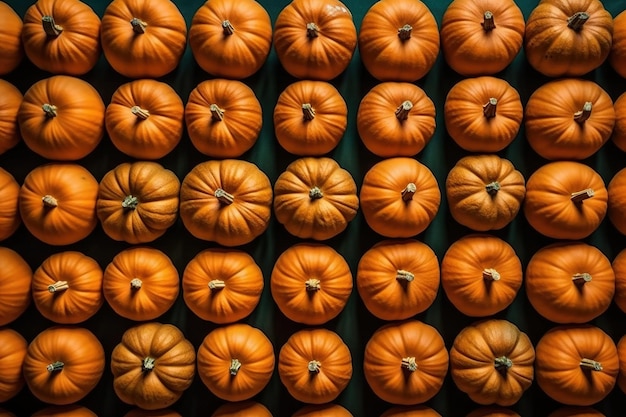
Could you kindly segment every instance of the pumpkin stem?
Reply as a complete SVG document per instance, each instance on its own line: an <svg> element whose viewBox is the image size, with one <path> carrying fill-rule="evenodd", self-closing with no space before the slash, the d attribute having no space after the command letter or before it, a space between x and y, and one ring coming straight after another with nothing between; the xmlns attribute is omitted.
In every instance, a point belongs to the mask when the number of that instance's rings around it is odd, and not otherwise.
<svg viewBox="0 0 626 417"><path fill-rule="evenodd" d="M395 115L399 121L402 121L407 119L411 110L413 106L413 103L409 100L405 100L395 111Z"/></svg>
<svg viewBox="0 0 626 417"><path fill-rule="evenodd" d="M567 19L567 26L577 32L581 30L584 24L590 17L589 13L583 12L578 12L571 16Z"/></svg>
<svg viewBox="0 0 626 417"><path fill-rule="evenodd" d="M310 40L319 36L319 28L315 23L311 22L312 23L307 23L306 28L307 32L307 36Z"/></svg>
<svg viewBox="0 0 626 417"><path fill-rule="evenodd" d="M147 119L150 115L149 111L140 107L135 105L131 107L131 113L134 115L139 119L143 120Z"/></svg>
<svg viewBox="0 0 626 417"><path fill-rule="evenodd" d="M321 370L321 362L320 362L316 360L310 360L307 367L310 373L319 373Z"/></svg>
<svg viewBox="0 0 626 417"><path fill-rule="evenodd" d="M307 292L315 292L321 289L321 281L315 278L311 278L305 281L305 287Z"/></svg>
<svg viewBox="0 0 626 417"><path fill-rule="evenodd" d="M587 189L572 193L570 198L572 202L577 203L581 203L585 200L593 197L595 193L593 189L589 188Z"/></svg>
<svg viewBox="0 0 626 417"><path fill-rule="evenodd" d="M415 360L415 357L406 357L401 359L401 366L402 368L412 372L416 371L418 368L418 366Z"/></svg>
<svg viewBox="0 0 626 417"><path fill-rule="evenodd" d="M139 290L142 286L142 281L138 278L133 278L130 282L130 286L132 290Z"/></svg>
<svg viewBox="0 0 626 417"><path fill-rule="evenodd" d="M303 118L303 120L308 121L312 120L314 119L316 114L315 110L311 105L310 103L304 103L306 104L302 104Z"/></svg>
<svg viewBox="0 0 626 417"><path fill-rule="evenodd" d="M55 117L58 115L57 112L57 106L47 103L46 103L42 105L42 109L48 118Z"/></svg>
<svg viewBox="0 0 626 417"><path fill-rule="evenodd" d="M47 371L50 372L61 371L64 367L64 363L60 361L56 361L52 363L51 363L46 366Z"/></svg>
<svg viewBox="0 0 626 417"><path fill-rule="evenodd" d="M44 195L46 196L42 197L42 200L44 207L49 208L53 208L58 206L58 202L57 199L50 195Z"/></svg>
<svg viewBox="0 0 626 417"><path fill-rule="evenodd" d="M211 104L209 108L211 115L212 120L218 122L223 120L224 116L225 110L221 108L216 104Z"/></svg>
<svg viewBox="0 0 626 417"><path fill-rule="evenodd" d="M481 24L481 25L486 33L496 28L494 20L492 11L485 11L483 16L484 20Z"/></svg>
<svg viewBox="0 0 626 417"><path fill-rule="evenodd" d="M504 373L510 368L513 366L513 362L507 357L506 356L502 356L500 357L496 357L494 360L494 366L496 370L502 373Z"/></svg>
<svg viewBox="0 0 626 417"><path fill-rule="evenodd" d="M213 279L215 280L211 280L208 284L209 289L214 290L218 290L224 288L225 288L225 283L223 280Z"/></svg>
<svg viewBox="0 0 626 417"><path fill-rule="evenodd" d="M69 286L67 281L58 281L53 284L49 285L47 288L50 293L55 293L59 291L63 291L69 289Z"/></svg>
<svg viewBox="0 0 626 417"><path fill-rule="evenodd" d="M500 190L501 186L500 186L499 182L495 181L486 185L485 188L487 193L492 196L496 194Z"/></svg>
<svg viewBox="0 0 626 417"><path fill-rule="evenodd" d="M402 199L404 201L408 201L412 200L415 193L417 189L415 184L411 182L403 189L401 193Z"/></svg>
<svg viewBox="0 0 626 417"><path fill-rule="evenodd" d="M128 209L133 210L138 206L139 202L138 198L136 197L137 196L127 195L123 200L121 204L124 209Z"/></svg>
<svg viewBox="0 0 626 417"><path fill-rule="evenodd" d="M574 114L574 120L580 124L584 123L590 116L591 115L592 107L592 102L585 102L583 106L582 110L578 111Z"/></svg>
<svg viewBox="0 0 626 417"><path fill-rule="evenodd" d="M155 359L151 357L148 356L143 359L141 368L143 373L144 372L145 372L153 370L155 366Z"/></svg>
<svg viewBox="0 0 626 417"><path fill-rule="evenodd" d="M412 30L413 29L411 25L407 24L405 24L405 25L398 29L398 37L403 41L410 39Z"/></svg>
<svg viewBox="0 0 626 417"><path fill-rule="evenodd" d="M497 100L497 99L493 97L492 96L484 106L483 104L483 113L486 118L492 118L496 116Z"/></svg>
<svg viewBox="0 0 626 417"><path fill-rule="evenodd" d="M221 203L229 205L229 204L233 203L234 199L234 196L220 188L219 188L215 190L214 195Z"/></svg>
<svg viewBox="0 0 626 417"><path fill-rule="evenodd" d="M239 371L242 365L240 361L237 359L231 359L231 363L229 369L230 375L235 376Z"/></svg>
<svg viewBox="0 0 626 417"><path fill-rule="evenodd" d="M581 285L581 286L588 282L592 281L592 276L588 273L577 273L572 276L572 280L574 284Z"/></svg>
<svg viewBox="0 0 626 417"><path fill-rule="evenodd" d="M323 193L319 187L315 186L309 190L309 196L311 200L320 199L323 197Z"/></svg>
<svg viewBox="0 0 626 417"><path fill-rule="evenodd" d="M145 33L145 30L148 25L146 22L138 18L132 18L130 21L131 27L132 25L132 30L137 34L141 34Z"/></svg>
<svg viewBox="0 0 626 417"><path fill-rule="evenodd" d="M583 370L602 371L603 369L601 363L590 359L584 358L580 360L580 365Z"/></svg>
<svg viewBox="0 0 626 417"><path fill-rule="evenodd" d="M396 270L396 279L401 282L412 282L414 279L414 274L408 271L399 269L401 270Z"/></svg>
<svg viewBox="0 0 626 417"><path fill-rule="evenodd" d="M482 276L484 280L489 281L497 281L501 279L501 275L495 269L491 268L487 268L482 271Z"/></svg>
<svg viewBox="0 0 626 417"><path fill-rule="evenodd" d="M224 20L222 23L223 32L225 36L228 36L233 34L235 30L230 21L228 20Z"/></svg>
<svg viewBox="0 0 626 417"><path fill-rule="evenodd" d="M46 15L42 17L42 25L45 33L50 37L58 37L63 31L63 27L55 23L53 16Z"/></svg>

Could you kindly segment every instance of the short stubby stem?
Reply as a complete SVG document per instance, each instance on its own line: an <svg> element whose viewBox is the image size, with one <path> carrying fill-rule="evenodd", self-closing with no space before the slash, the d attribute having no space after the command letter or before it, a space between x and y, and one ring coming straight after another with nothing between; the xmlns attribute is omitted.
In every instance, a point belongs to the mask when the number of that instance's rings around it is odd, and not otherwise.
<svg viewBox="0 0 626 417"><path fill-rule="evenodd" d="M130 286L132 290L139 290L142 286L142 280L138 278L133 278L130 282Z"/></svg>
<svg viewBox="0 0 626 417"><path fill-rule="evenodd" d="M404 201L408 201L412 200L415 193L416 193L417 189L415 184L411 182L412 183L408 183L406 187L402 190L401 194L403 202Z"/></svg>
<svg viewBox="0 0 626 417"><path fill-rule="evenodd" d="M580 31L582 28L584 24L590 17L589 13L583 12L578 12L571 16L567 19L567 26L575 31Z"/></svg>
<svg viewBox="0 0 626 417"><path fill-rule="evenodd" d="M54 17L49 15L42 16L42 24L44 32L50 37L58 37L63 31L63 27L55 23Z"/></svg>
<svg viewBox="0 0 626 417"><path fill-rule="evenodd" d="M131 27L132 25L132 30L137 34L143 34L148 26L147 23L138 18L132 18L130 21Z"/></svg>
<svg viewBox="0 0 626 417"><path fill-rule="evenodd" d="M486 118L492 118L496 116L497 100L497 99L493 97L492 96L484 106L483 104L483 113Z"/></svg>
<svg viewBox="0 0 626 417"><path fill-rule="evenodd" d="M496 357L494 360L494 366L496 370L502 373L504 373L510 368L513 366L513 362L507 357L506 356L502 356L500 357Z"/></svg>
<svg viewBox="0 0 626 417"><path fill-rule="evenodd" d="M62 291L69 289L69 286L67 281L58 281L48 286L47 288L50 293L54 293Z"/></svg>
<svg viewBox="0 0 626 417"><path fill-rule="evenodd" d="M55 361L55 362L48 364L46 368L48 372L52 372L61 371L64 367L64 362L59 361Z"/></svg>
<svg viewBox="0 0 626 417"><path fill-rule="evenodd" d="M485 32L488 32L496 28L493 13L490 11L485 11L483 16L484 20L481 24Z"/></svg>
<svg viewBox="0 0 626 417"><path fill-rule="evenodd" d="M593 197L595 193L593 189L589 188L587 189L572 193L570 198L572 202L577 203L581 203L585 200Z"/></svg>
<svg viewBox="0 0 626 417"><path fill-rule="evenodd" d="M131 107L131 113L141 120L146 120L150 115L149 111L140 107L135 105Z"/></svg>
<svg viewBox="0 0 626 417"><path fill-rule="evenodd" d="M209 281L208 286L209 289L213 290L217 290L225 288L225 282L222 280L216 279L212 279L214 280Z"/></svg>
<svg viewBox="0 0 626 417"><path fill-rule="evenodd" d="M396 270L396 280L397 280L401 282L411 282L415 279L414 274L408 271L399 269L401 270Z"/></svg>
<svg viewBox="0 0 626 417"><path fill-rule="evenodd" d="M234 28L229 20L225 20L222 22L222 26L224 35L228 36L233 34L235 30Z"/></svg>
<svg viewBox="0 0 626 417"><path fill-rule="evenodd" d="M490 282L492 281L496 281L500 280L501 277L499 273L495 269L491 268L487 268L482 271L482 278L486 281Z"/></svg>
<svg viewBox="0 0 626 417"><path fill-rule="evenodd" d="M230 375L235 376L239 371L242 365L240 361L237 359L231 359L231 363L229 369L229 371Z"/></svg>
<svg viewBox="0 0 626 417"><path fill-rule="evenodd" d="M592 102L585 102L582 109L578 111L574 114L574 119L577 123L581 124L588 120L591 114L592 110Z"/></svg>
<svg viewBox="0 0 626 417"><path fill-rule="evenodd" d="M220 202L220 203L228 205L233 203L234 201L234 196L220 188L218 188L217 190L216 188L214 195Z"/></svg>
<svg viewBox="0 0 626 417"><path fill-rule="evenodd" d="M50 195L44 195L46 196L42 197L42 202L45 208L53 208L58 206L58 202L57 199Z"/></svg>
<svg viewBox="0 0 626 417"><path fill-rule="evenodd" d="M320 362L316 360L310 360L307 367L310 373L319 373L321 370L321 362Z"/></svg>
<svg viewBox="0 0 626 417"><path fill-rule="evenodd" d="M595 371L602 371L603 369L602 365L601 363L590 359L585 358L581 359L580 364L580 365L582 369L585 369Z"/></svg>
<svg viewBox="0 0 626 417"><path fill-rule="evenodd" d="M415 357L406 357L401 359L401 368L413 372L417 370L418 366L416 362Z"/></svg>
<svg viewBox="0 0 626 417"><path fill-rule="evenodd" d="M587 273L577 273L572 276L572 280L574 284L582 286L586 283L591 281L593 279L592 278L591 274Z"/></svg>
<svg viewBox="0 0 626 417"><path fill-rule="evenodd" d="M399 121L403 121L407 119L409 115L410 111L413 107L413 103L409 100L405 100L395 111L395 115L396 117Z"/></svg>
<svg viewBox="0 0 626 417"><path fill-rule="evenodd" d="M155 359L153 358L148 356L143 359L141 368L143 372L147 372L153 370L155 366Z"/></svg>
<svg viewBox="0 0 626 417"><path fill-rule="evenodd" d="M405 25L398 29L398 37L403 41L410 39L412 31L412 26L408 24L405 24Z"/></svg>
<svg viewBox="0 0 626 417"><path fill-rule="evenodd" d="M44 112L46 117L51 118L55 117L58 115L57 110L58 110L57 106L47 103L46 103L42 105L42 109Z"/></svg>
<svg viewBox="0 0 626 417"><path fill-rule="evenodd" d="M316 114L315 110L310 103L304 103L306 104L302 104L303 120L306 121L310 121L314 119Z"/></svg>
<svg viewBox="0 0 626 417"><path fill-rule="evenodd" d="M123 198L121 205L123 209L133 210L136 209L139 203L139 199L135 196L131 195L128 195Z"/></svg>
<svg viewBox="0 0 626 417"><path fill-rule="evenodd" d="M317 38L319 35L319 28L315 23L311 22L306 24L307 37L310 39Z"/></svg>
<svg viewBox="0 0 626 417"><path fill-rule="evenodd" d="M315 278L311 278L305 281L305 287L307 292L315 292L320 290L321 288L321 281Z"/></svg>
<svg viewBox="0 0 626 417"><path fill-rule="evenodd" d="M309 190L309 196L311 200L320 199L323 197L323 193L319 187L315 186Z"/></svg>
<svg viewBox="0 0 626 417"><path fill-rule="evenodd" d="M216 104L211 104L209 108L209 109L211 113L211 119L216 122L223 121L224 117L225 110L221 108Z"/></svg>
<svg viewBox="0 0 626 417"><path fill-rule="evenodd" d="M495 181L485 185L485 189L488 194L492 196L498 194L496 193L500 190L501 186L498 181Z"/></svg>

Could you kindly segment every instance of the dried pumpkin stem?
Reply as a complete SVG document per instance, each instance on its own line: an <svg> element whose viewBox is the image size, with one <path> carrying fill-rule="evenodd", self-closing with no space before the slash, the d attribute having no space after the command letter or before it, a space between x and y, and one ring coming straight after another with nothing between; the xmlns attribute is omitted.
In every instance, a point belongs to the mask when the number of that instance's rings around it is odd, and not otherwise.
<svg viewBox="0 0 626 417"><path fill-rule="evenodd" d="M320 199L323 197L323 193L319 187L315 186L309 190L309 196L311 200Z"/></svg>
<svg viewBox="0 0 626 417"><path fill-rule="evenodd" d="M398 120L403 121L407 119L411 110L413 106L413 103L409 100L405 100L395 111L395 115Z"/></svg>
<svg viewBox="0 0 626 417"><path fill-rule="evenodd" d="M483 27L484 31L488 32L494 29L495 29L496 25L495 25L493 13L490 11L485 11L483 16L484 20L481 24L482 28Z"/></svg>
<svg viewBox="0 0 626 417"><path fill-rule="evenodd" d="M415 184L411 182L412 183L408 183L406 187L402 190L401 194L403 202L404 201L408 201L412 200L415 193L416 193L417 189Z"/></svg>
<svg viewBox="0 0 626 417"><path fill-rule="evenodd" d="M417 370L418 366L416 362L415 357L406 357L401 359L401 368L413 372Z"/></svg>
<svg viewBox="0 0 626 417"><path fill-rule="evenodd" d="M58 110L57 106L47 103L46 103L42 105L42 109L47 117L50 118L55 117L58 115L57 110Z"/></svg>
<svg viewBox="0 0 626 417"><path fill-rule="evenodd" d="M588 282L589 282L593 279L592 278L591 274L587 273L577 273L572 276L572 280L575 284L579 285L583 285Z"/></svg>
<svg viewBox="0 0 626 417"><path fill-rule="evenodd" d="M145 33L146 27L149 25L145 22L138 18L132 18L130 21L131 26L133 31L138 34L142 34Z"/></svg>
<svg viewBox="0 0 626 417"><path fill-rule="evenodd" d="M493 97L492 96L484 106L483 104L483 113L486 118L492 118L496 116L497 100L497 99Z"/></svg>
<svg viewBox="0 0 626 417"><path fill-rule="evenodd" d="M139 199L135 196L131 195L126 195L122 201L121 205L124 209L135 210L139 203Z"/></svg>
<svg viewBox="0 0 626 417"><path fill-rule="evenodd" d="M487 268L482 271L482 276L485 281L498 281L501 279L501 275L495 269L491 268Z"/></svg>
<svg viewBox="0 0 626 417"><path fill-rule="evenodd" d="M50 195L44 195L46 196L42 197L42 200L44 207L49 208L53 208L58 206L58 202L57 199Z"/></svg>
<svg viewBox="0 0 626 417"><path fill-rule="evenodd" d="M485 186L486 191L488 194L493 196L494 195L500 190L501 186L498 181L495 181L490 183Z"/></svg>
<svg viewBox="0 0 626 417"><path fill-rule="evenodd" d="M582 28L584 24L590 17L590 15L586 12L578 12L571 16L567 19L567 26L575 31L580 31Z"/></svg>
<svg viewBox="0 0 626 417"><path fill-rule="evenodd" d="M319 28L315 23L311 22L306 25L307 36L309 39L316 38L319 36Z"/></svg>
<svg viewBox="0 0 626 417"><path fill-rule="evenodd" d="M212 290L218 290L224 288L225 288L225 283L223 280L215 279L213 280L211 280L208 284L208 288Z"/></svg>
<svg viewBox="0 0 626 417"><path fill-rule="evenodd" d="M595 193L593 189L589 188L587 189L572 193L570 198L572 202L577 203L581 203L585 200L593 197Z"/></svg>
<svg viewBox="0 0 626 417"><path fill-rule="evenodd" d="M221 121L225 118L224 117L225 110L221 108L216 104L211 104L209 108L209 109L211 113L211 117L213 121Z"/></svg>
<svg viewBox="0 0 626 417"><path fill-rule="evenodd" d="M315 292L321 289L321 281L315 278L311 278L305 281L305 287L307 292Z"/></svg>
<svg viewBox="0 0 626 417"><path fill-rule="evenodd" d="M137 117L138 119L145 120L149 118L150 114L148 110L135 105L131 107L131 113Z"/></svg>
<svg viewBox="0 0 626 417"><path fill-rule="evenodd" d="M142 280L138 278L133 278L130 282L130 286L132 290L137 290L141 288L142 286Z"/></svg>
<svg viewBox="0 0 626 417"><path fill-rule="evenodd" d="M595 371L602 371L603 369L602 365L601 363L590 359L585 358L581 359L580 364L580 365L582 369L585 369Z"/></svg>
<svg viewBox="0 0 626 417"><path fill-rule="evenodd" d="M507 370L513 366L513 362L507 357L506 356L502 356L500 357L496 357L494 360L494 366L496 370L502 373L506 372Z"/></svg>
<svg viewBox="0 0 626 417"><path fill-rule="evenodd" d="M63 291L69 289L69 286L67 281L58 281L48 286L47 288L50 293L55 293L61 291Z"/></svg>
<svg viewBox="0 0 626 417"><path fill-rule="evenodd" d="M229 369L230 375L235 376L239 371L242 365L240 361L237 359L231 359L231 363Z"/></svg>
<svg viewBox="0 0 626 417"><path fill-rule="evenodd" d="M314 119L316 114L316 110L312 107L310 103L304 103L306 104L302 104L303 120L306 121L310 121Z"/></svg>
<svg viewBox="0 0 626 417"><path fill-rule="evenodd" d="M47 371L50 372L61 371L64 367L64 362L58 361L54 361L56 362L51 363L46 366Z"/></svg>
<svg viewBox="0 0 626 417"><path fill-rule="evenodd" d="M58 37L63 31L63 27L55 23L54 16L46 15L42 17L42 24L44 32L50 37Z"/></svg>
<svg viewBox="0 0 626 417"><path fill-rule="evenodd" d="M153 370L155 366L155 359L153 358L148 356L143 359L141 368L143 372L147 372Z"/></svg>
<svg viewBox="0 0 626 417"><path fill-rule="evenodd" d="M580 124L584 123L590 117L592 109L592 102L585 102L583 106L582 110L578 111L574 114L574 120Z"/></svg>
<svg viewBox="0 0 626 417"><path fill-rule="evenodd" d="M226 204L232 204L234 201L234 196L220 188L218 188L217 190L216 188L214 195L221 203Z"/></svg>
<svg viewBox="0 0 626 417"><path fill-rule="evenodd" d="M407 24L405 24L405 25L398 29L398 37L403 41L410 39L412 30L413 29L411 25Z"/></svg>
<svg viewBox="0 0 626 417"><path fill-rule="evenodd" d="M222 25L224 35L228 36L233 34L235 30L230 21L228 20L224 20L221 25Z"/></svg>
<svg viewBox="0 0 626 417"><path fill-rule="evenodd" d="M316 360L310 360L307 367L310 373L319 373L321 370L321 362L320 362Z"/></svg>
<svg viewBox="0 0 626 417"><path fill-rule="evenodd" d="M404 270L397 270L396 273L396 280L403 282L412 282L414 279L414 274L408 271Z"/></svg>

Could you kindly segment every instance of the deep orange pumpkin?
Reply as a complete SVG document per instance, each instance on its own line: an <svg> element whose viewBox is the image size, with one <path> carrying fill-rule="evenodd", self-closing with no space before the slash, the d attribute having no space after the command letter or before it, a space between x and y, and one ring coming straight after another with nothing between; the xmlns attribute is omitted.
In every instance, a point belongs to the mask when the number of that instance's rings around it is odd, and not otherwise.
<svg viewBox="0 0 626 417"><path fill-rule="evenodd" d="M327 403L328 404L312 405L308 405L301 408L292 415L292 417L353 417L353 414L339 404Z"/></svg>
<svg viewBox="0 0 626 417"><path fill-rule="evenodd" d="M0 247L0 286L4 289L0 293L0 327L10 323L19 317L29 307L31 300L31 293L30 289L32 280L32 271L28 263L16 252L12 249L5 247Z"/></svg>
<svg viewBox="0 0 626 417"><path fill-rule="evenodd" d="M622 311L626 313L626 249L622 249L614 259L612 263L612 267L615 275L615 287L614 302Z"/></svg>
<svg viewBox="0 0 626 417"><path fill-rule="evenodd" d="M170 409L150 410L144 410L139 408L135 408L130 411L123 416L126 417L182 417L180 414Z"/></svg>
<svg viewBox="0 0 626 417"><path fill-rule="evenodd" d="M626 114L626 93L623 93L614 101L615 123L612 133L611 138L613 142L621 151L626 152L626 117L623 115ZM623 15L626 17L626 14Z"/></svg>
<svg viewBox="0 0 626 417"><path fill-rule="evenodd" d="M4 2L0 2L0 42L3 46L0 52L0 75L8 74L17 68L23 59L24 53L21 35L23 24L22 18L16 13L11 6Z"/></svg>
<svg viewBox="0 0 626 417"><path fill-rule="evenodd" d="M612 225L622 234L626 235L626 167L617 172L610 181L607 188L608 194L608 206L607 215Z"/></svg>
<svg viewBox="0 0 626 417"><path fill-rule="evenodd" d="M88 408L78 405L66 405L64 406L53 406L47 407L36 412L30 417L99 417L93 412Z"/></svg>
<svg viewBox="0 0 626 417"><path fill-rule="evenodd" d="M249 416L260 417L272 417L272 413L261 403L253 401L244 401L240 402L230 402L223 404L217 408L211 417L245 417Z"/></svg>
<svg viewBox="0 0 626 417"><path fill-rule="evenodd" d="M583 407L565 406L557 409L548 415L548 417L605 417L604 414L592 408L588 407Z"/></svg>
<svg viewBox="0 0 626 417"><path fill-rule="evenodd" d="M626 393L626 334L619 339L617 344L619 363L618 385L622 392Z"/></svg>
<svg viewBox="0 0 626 417"><path fill-rule="evenodd" d="M626 78L626 10L619 13L613 20L614 27L613 27L611 51L608 60L612 68L622 77Z"/></svg>
<svg viewBox="0 0 626 417"><path fill-rule="evenodd" d="M476 409L465 416L468 417L521 417L519 414L512 410L503 407L493 406L487 406Z"/></svg>
<svg viewBox="0 0 626 417"><path fill-rule="evenodd" d="M17 230L21 223L21 218L19 212L18 200L20 188L20 186L12 175L7 171L0 167L0 241L10 237Z"/></svg>
<svg viewBox="0 0 626 417"><path fill-rule="evenodd" d="M385 411L380 417L441 417L441 415L433 409L429 407L422 405L418 405L414 406L399 406L393 407Z"/></svg>
<svg viewBox="0 0 626 417"><path fill-rule="evenodd" d="M25 357L27 349L27 342L17 331L7 328L2 328L0 331L0 403L5 402L14 397L20 392L25 383L22 372L22 367Z"/></svg>
<svg viewBox="0 0 626 417"><path fill-rule="evenodd" d="M4 80L0 79L0 155L11 149L17 145L21 139L21 135L18 122L18 114L21 103L23 99L23 96L19 89L12 84ZM0 11L4 3L0 2Z"/></svg>

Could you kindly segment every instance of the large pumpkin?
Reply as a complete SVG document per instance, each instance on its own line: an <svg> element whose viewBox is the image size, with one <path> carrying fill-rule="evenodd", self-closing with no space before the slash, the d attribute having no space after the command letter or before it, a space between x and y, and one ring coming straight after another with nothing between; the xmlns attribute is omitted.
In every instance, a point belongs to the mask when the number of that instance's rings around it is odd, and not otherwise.
<svg viewBox="0 0 626 417"><path fill-rule="evenodd" d="M0 52L0 75L4 75L9 73L16 69L22 61L24 53L21 35L23 24L22 18L15 12L11 6L4 2L0 2L0 42L3 46Z"/></svg>
<svg viewBox="0 0 626 417"><path fill-rule="evenodd" d="M626 235L626 167L617 172L610 181L607 188L608 194L608 203L607 214L611 223L621 234Z"/></svg>
<svg viewBox="0 0 626 417"><path fill-rule="evenodd" d="M422 405L416 405L414 406L397 406L386 410L380 417L441 417L441 415L433 409L429 407Z"/></svg>
<svg viewBox="0 0 626 417"><path fill-rule="evenodd" d="M580 76L589 72L600 66L608 56L612 46L613 19L611 15L599 0L573 0L569 1L553 0L541 0L537 6L532 10L526 21L524 44L524 52L531 66L544 75L551 77L574 76Z"/></svg>
<svg viewBox="0 0 626 417"><path fill-rule="evenodd" d="M13 176L7 171L0 167L0 241L10 237L17 230L21 223L21 218L19 212L18 198L19 196L20 186Z"/></svg>
<svg viewBox="0 0 626 417"><path fill-rule="evenodd" d="M236 2L228 0L209 0L198 8L193 17L189 31L189 45L195 60L201 68L213 76L236 79L241 79L249 77L258 71L264 63L270 51L272 39L272 26L269 14L256 0L240 0Z"/></svg>
<svg viewBox="0 0 626 417"><path fill-rule="evenodd" d="M192 382L195 374L195 361L196 357L194 347L174 325L149 322L131 328L125 331L120 342L112 351L110 364L113 377L113 386L116 394L124 402L148 410L162 409L171 405L179 399Z"/></svg>
<svg viewBox="0 0 626 417"><path fill-rule="evenodd" d="M27 349L27 341L17 331L7 328L2 328L0 331L0 403L5 402L14 397L20 392L25 383L22 372L22 367L25 357Z"/></svg>
<svg viewBox="0 0 626 417"><path fill-rule="evenodd" d="M373 4L365 14L361 23L358 38L359 52L363 63L368 72L375 78L381 81L394 81L413 82L424 77L433 66L439 53L440 39L436 20L426 5L421 0L381 0Z"/></svg>
<svg viewBox="0 0 626 417"><path fill-rule="evenodd" d="M260 417L272 417L272 413L262 404L258 402L247 400L249 401L233 402L227 402L218 407L210 417L245 417L249 416Z"/></svg>
<svg viewBox="0 0 626 417"><path fill-rule="evenodd" d="M346 229L348 224L356 215L359 204L356 183L348 171L340 167L336 161L327 157L305 157L293 161L279 176L274 185L274 200L273 204L276 217L279 223L283 224L289 233L303 239L327 240L337 235Z"/></svg>
<svg viewBox="0 0 626 417"><path fill-rule="evenodd" d="M619 363L618 386L622 392L626 393L626 334L619 339L617 344Z"/></svg>
<svg viewBox="0 0 626 417"><path fill-rule="evenodd" d="M34 413L31 417L99 417L94 412L87 408L79 405L66 405L64 406L52 406L46 407Z"/></svg>
<svg viewBox="0 0 626 417"><path fill-rule="evenodd" d="M622 311L626 313L626 250L622 249L614 259L613 258L612 266L615 276L615 285L614 302Z"/></svg>
<svg viewBox="0 0 626 417"><path fill-rule="evenodd" d="M251 242L265 231L269 224L273 192L268 176L254 164L243 160L228 159L205 161L195 166L185 177L182 183L180 194L180 216L186 229L197 238L210 241L214 241L223 246L238 246Z"/></svg>
<svg viewBox="0 0 626 417"><path fill-rule="evenodd" d="M32 271L28 263L15 250L5 247L0 247L0 285L3 289L0 293L0 327L10 323L19 317L29 307L31 300L31 293L30 289L32 280Z"/></svg>
<svg viewBox="0 0 626 417"><path fill-rule="evenodd" d="M616 15L613 20L614 28L612 36L612 42L611 51L608 58L611 67L622 77L626 78L626 15L625 10Z"/></svg>
<svg viewBox="0 0 626 417"><path fill-rule="evenodd" d="M175 69L181 59L186 46L187 28L183 15L171 0L114 0L109 3L102 16L101 31L101 42L104 55L113 69L124 76L131 78L156 78L166 75Z"/></svg>
<svg viewBox="0 0 626 417"><path fill-rule="evenodd" d="M105 105L98 91L87 82L79 78L63 75L57 75L34 82L26 92L18 112L18 121L22 138L27 146L33 151L44 158L63 161L77 160L83 158L94 150L101 140L105 131L104 119L105 113Z"/></svg>
<svg viewBox="0 0 626 417"><path fill-rule="evenodd" d="M606 415L590 407L563 406L555 410L547 416L550 417L604 417Z"/></svg>
<svg viewBox="0 0 626 417"><path fill-rule="evenodd" d="M122 163L106 173L100 182L96 210L104 231L108 236L117 241L124 241L131 244L151 242L164 234L177 220L179 202L180 182L176 174L155 162L143 161Z"/></svg>
<svg viewBox="0 0 626 417"><path fill-rule="evenodd" d="M357 44L357 34L350 10L340 0L292 0L279 14L275 21L273 43L279 60L284 69L292 76L302 79L329 80L334 79L346 69L350 62Z"/></svg>
<svg viewBox="0 0 626 417"><path fill-rule="evenodd" d="M18 114L21 103L23 99L23 96L19 89L7 81L0 79L0 155L13 148L20 142L21 138L18 121ZM0 2L0 11L4 3Z"/></svg>
<svg viewBox="0 0 626 417"><path fill-rule="evenodd" d="M626 93L621 93L618 97L614 102L615 119L615 123L611 137L612 141L621 151L626 152L626 117L623 115L626 114ZM626 14L623 15L626 17ZM626 63L625 66L626 69Z"/></svg>
<svg viewBox="0 0 626 417"><path fill-rule="evenodd" d="M338 404L330 403L325 404L313 405L307 405L297 410L291 417L353 417L353 414L349 412L346 408Z"/></svg>

